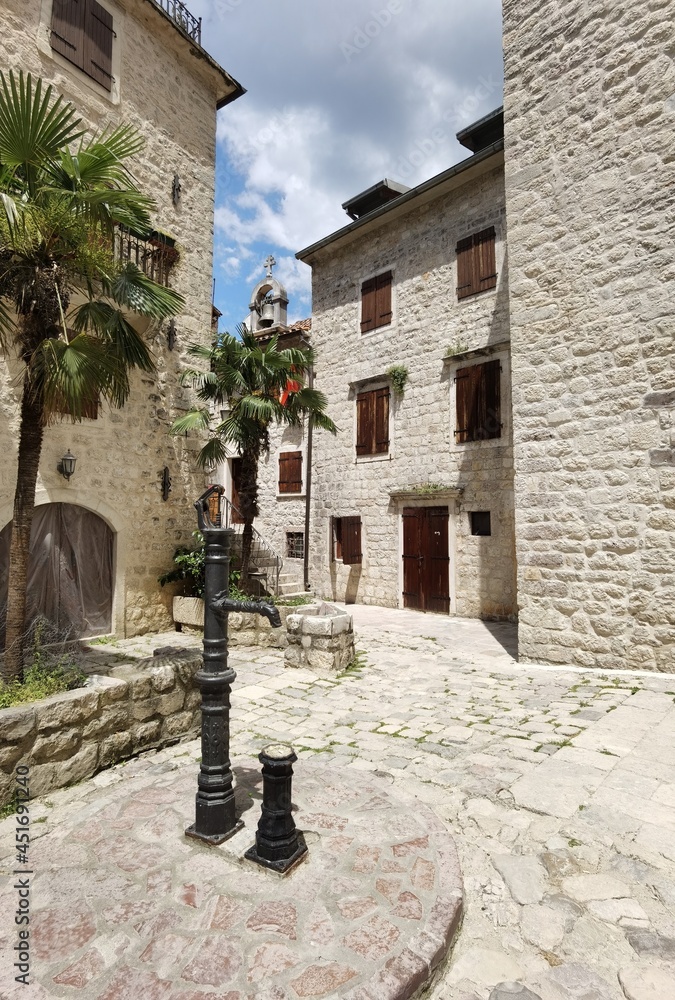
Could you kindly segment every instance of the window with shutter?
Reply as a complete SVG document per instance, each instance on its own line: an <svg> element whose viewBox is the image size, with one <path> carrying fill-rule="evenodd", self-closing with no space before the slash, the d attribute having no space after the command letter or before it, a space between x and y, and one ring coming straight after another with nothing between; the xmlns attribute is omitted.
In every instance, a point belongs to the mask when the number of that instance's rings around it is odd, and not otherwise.
<svg viewBox="0 0 675 1000"><path fill-rule="evenodd" d="M458 242L456 249L457 261L457 294L459 300L496 287L497 279L496 267L495 244L496 234L493 226Z"/></svg>
<svg viewBox="0 0 675 1000"><path fill-rule="evenodd" d="M333 560L342 559L343 564L348 565L360 564L362 560L361 519L358 515L332 519L333 556Z"/></svg>
<svg viewBox="0 0 675 1000"><path fill-rule="evenodd" d="M497 360L460 369L455 377L456 395L456 426L455 435L457 443L462 443L501 437L500 362Z"/></svg>
<svg viewBox="0 0 675 1000"><path fill-rule="evenodd" d="M363 456L389 453L389 403L390 391L388 386L378 389L359 393L356 398L357 418L357 437L356 448L357 456Z"/></svg>
<svg viewBox="0 0 675 1000"><path fill-rule="evenodd" d="M53 7L51 31L51 47L110 92L112 88L113 17L97 0L54 0Z"/></svg>
<svg viewBox="0 0 675 1000"><path fill-rule="evenodd" d="M392 282L392 272L388 271L362 283L361 329L364 333L390 324L392 320L392 300L391 296Z"/></svg>
<svg viewBox="0 0 675 1000"><path fill-rule="evenodd" d="M302 453L298 451L289 452L281 453L279 457L279 493L302 493Z"/></svg>

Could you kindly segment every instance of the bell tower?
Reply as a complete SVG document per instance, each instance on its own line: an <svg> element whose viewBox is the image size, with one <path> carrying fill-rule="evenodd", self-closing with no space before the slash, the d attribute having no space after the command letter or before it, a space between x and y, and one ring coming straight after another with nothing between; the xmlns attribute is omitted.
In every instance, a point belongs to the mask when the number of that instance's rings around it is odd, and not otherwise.
<svg viewBox="0 0 675 1000"><path fill-rule="evenodd" d="M279 327L287 327L287 317L288 297L285 289L273 276L273 268L277 263L273 255L268 255L264 263L266 270L266 276L254 287L249 305L250 314L248 320L248 325L251 332L256 333Z"/></svg>

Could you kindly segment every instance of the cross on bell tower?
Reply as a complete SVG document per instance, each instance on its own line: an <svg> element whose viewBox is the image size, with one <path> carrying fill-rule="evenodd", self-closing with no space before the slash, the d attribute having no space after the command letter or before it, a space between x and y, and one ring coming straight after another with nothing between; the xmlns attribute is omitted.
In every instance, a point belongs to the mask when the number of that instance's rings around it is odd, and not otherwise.
<svg viewBox="0 0 675 1000"><path fill-rule="evenodd" d="M278 263L272 254L270 254L263 263L266 268L266 273L268 277L272 277L272 271L273 267Z"/></svg>

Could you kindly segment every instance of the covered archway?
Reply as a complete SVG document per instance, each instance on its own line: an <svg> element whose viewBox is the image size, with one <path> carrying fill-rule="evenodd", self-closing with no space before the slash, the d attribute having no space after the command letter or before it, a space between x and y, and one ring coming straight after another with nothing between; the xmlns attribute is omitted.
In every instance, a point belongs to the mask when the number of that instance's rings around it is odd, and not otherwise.
<svg viewBox="0 0 675 1000"><path fill-rule="evenodd" d="M100 516L83 507L67 503L49 503L36 507L32 524L28 584L28 620L41 616L52 623L60 636L87 637L113 632L114 532ZM0 533L0 608L6 607L11 526L11 521Z"/></svg>

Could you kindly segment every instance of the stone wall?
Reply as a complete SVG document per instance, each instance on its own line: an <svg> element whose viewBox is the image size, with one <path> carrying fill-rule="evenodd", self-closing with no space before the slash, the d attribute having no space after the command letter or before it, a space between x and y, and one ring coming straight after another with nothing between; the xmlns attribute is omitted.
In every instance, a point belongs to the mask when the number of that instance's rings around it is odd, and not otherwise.
<svg viewBox="0 0 675 1000"><path fill-rule="evenodd" d="M470 617L511 618L516 612L509 373L509 308L504 195L501 159L497 153L489 164L432 201L413 203L407 215L384 216L377 227L364 227L347 246L329 246L313 260L313 300L312 341L318 357L316 386L328 395L328 411L340 429L337 438L322 432L315 433L310 550L312 590L327 599L402 607L401 510L411 502L391 500L390 493L414 485L430 483L462 488L460 502L450 502L451 612ZM499 439L459 444L455 442L454 376L458 367L483 360L486 349L502 361L502 435ZM386 376L391 365L404 365L410 374L402 397L391 394L390 455L355 459L355 383ZM498 288L463 300L457 301L455 247L458 239L492 225L496 226ZM389 268L393 269L393 325L362 336L359 323L360 290L363 279ZM330 518L360 514L362 521L363 564L349 567L330 559ZM491 511L493 536L481 539L470 534L469 511ZM424 494L417 502L432 505L440 502Z"/></svg>
<svg viewBox="0 0 675 1000"><path fill-rule="evenodd" d="M509 231L517 553L521 657L605 668L675 669L675 407L673 261L675 74L672 59L673 0L655 0L637 5L626 0L504 0L506 192Z"/></svg>
<svg viewBox="0 0 675 1000"><path fill-rule="evenodd" d="M14 770L20 763L30 766L30 789L32 797L78 782L138 752L197 737L200 725L200 696L193 679L202 662L200 653L191 651L111 668L108 676L91 676L84 688L56 695L39 702L0 710L0 807L9 801L14 789Z"/></svg>
<svg viewBox="0 0 675 1000"><path fill-rule="evenodd" d="M53 83L56 91L75 104L86 123L97 130L123 123L136 124L147 142L132 166L139 187L157 200L156 226L175 237L181 256L170 283L186 297L185 311L177 318L177 347L169 352L165 332L135 321L150 343L157 365L157 374L133 377L130 399L122 410L103 410L99 418L74 425L67 420L46 429L38 486L38 503L65 502L84 506L102 516L116 533L114 631L127 636L170 627L171 588L159 589L156 577L170 568L175 547L189 544L197 523L191 503L204 488L204 476L195 469L196 438L170 438L167 432L173 418L190 404L189 394L178 382L190 342L209 342L211 313L216 97L216 76L203 59L195 58L194 48L145 0L106 3L114 13L115 57L119 64L114 99L64 60L54 60L49 45L50 3L45 0L5 0L2 9L3 28L0 40L0 61L4 69L24 69ZM0 469L0 529L11 519L18 426L16 363L0 357L0 447L7 459ZM68 483L57 473L56 465L68 447L78 459L75 476ZM165 465L170 469L172 489L168 502L162 502L160 476ZM174 172L182 178L182 199L176 208L171 195Z"/></svg>

